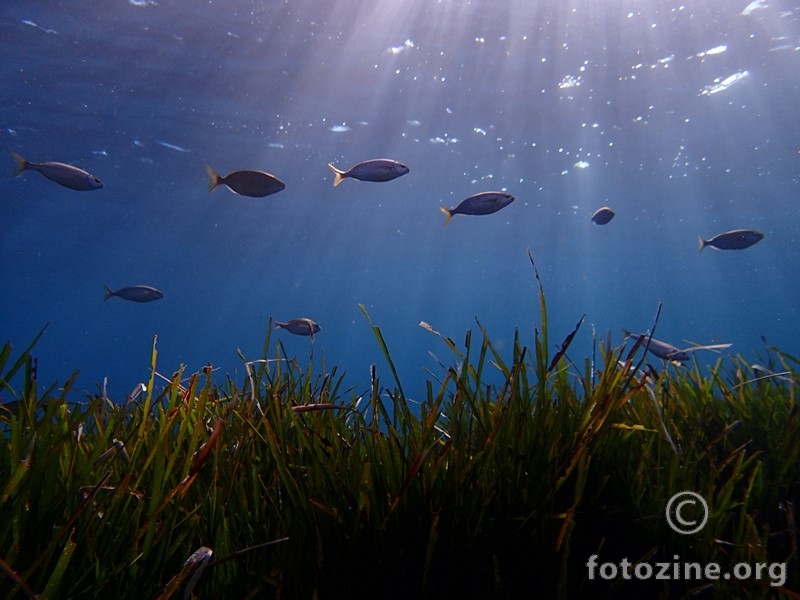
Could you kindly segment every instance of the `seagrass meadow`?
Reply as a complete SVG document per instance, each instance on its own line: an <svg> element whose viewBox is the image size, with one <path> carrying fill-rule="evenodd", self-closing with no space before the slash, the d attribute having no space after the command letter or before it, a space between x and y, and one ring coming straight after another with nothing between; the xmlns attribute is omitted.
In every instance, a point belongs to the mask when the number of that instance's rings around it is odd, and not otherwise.
<svg viewBox="0 0 800 600"><path fill-rule="evenodd" d="M262 359L244 361L247 375L239 382L208 369L193 374L179 369L162 384L154 341L150 385L136 400L108 399L102 392L77 400L69 382L41 391L36 378L34 344L18 354L7 343L0 353L0 391L6 401L0 414L0 598L200 598L495 597L607 598L638 597L800 598L796 521L800 472L800 426L796 398L797 360L774 348L763 349L758 373L743 356L722 356L711 366L646 363L647 338L619 346L598 338L591 358L576 362L567 356L573 333L551 344L543 293L539 295L541 322L528 338L518 331L510 357L500 355L479 323L460 343L436 332L451 358L442 361L441 376L431 376L422 402L406 399L391 360L390 344L362 307L382 355L365 390L348 389L336 368L318 370L291 356L267 335ZM587 563L593 554L602 562L640 564L676 560L719 564L724 572L736 563L785 565L781 581L762 577L674 580L590 577ZM664 515L668 499L684 489L699 492L710 506L706 527L691 536L672 531Z"/></svg>

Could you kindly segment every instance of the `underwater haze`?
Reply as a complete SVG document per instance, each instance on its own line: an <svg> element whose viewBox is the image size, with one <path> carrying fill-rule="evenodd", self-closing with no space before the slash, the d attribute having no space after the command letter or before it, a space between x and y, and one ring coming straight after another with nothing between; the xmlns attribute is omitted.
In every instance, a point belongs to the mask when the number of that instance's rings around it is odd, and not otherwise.
<svg viewBox="0 0 800 600"><path fill-rule="evenodd" d="M458 344L481 323L496 347L510 356L516 327L526 345L540 327L536 278L526 250L530 249L544 286L553 348L586 316L568 354L578 362L592 354L593 334L622 344L624 330L649 331L661 306L654 337L681 348L697 344L733 344L719 353L698 350L693 357L704 363L733 352L757 359L766 343L800 356L798 249L800 217L800 7L790 0L723 1L341 0L244 1L109 0L103 3L4 1L0 7L0 275L0 337L21 350L49 323L35 350L40 385L63 382L80 369L77 388L95 392L106 377L110 397L120 399L149 377L150 352L156 335L159 371L169 376L182 363L190 374L209 364L242 382L245 374L237 349L248 359L262 358L269 322L306 317L322 326L312 339L280 328L271 332L291 356L347 371L348 385L365 389L373 362L385 384L392 380L360 303L382 331L407 395L414 399L452 357L441 340L419 325L422 320ZM103 189L75 192L29 169L14 178L13 152L32 162L57 161L83 169L103 181ZM208 165L222 175L238 170L266 171L285 183L285 189L261 198L236 195L223 185L209 193ZM346 179L335 188L328 162L343 170L377 157L403 162L410 172L385 183ZM512 194L514 202L491 215L455 215L448 225L441 211L486 190ZM699 249L699 241L738 228L762 232L763 240L743 250ZM164 296L147 304L104 295L104 284L113 290L133 285L153 286ZM605 226L591 222L592 213L606 205L616 214Z"/></svg>

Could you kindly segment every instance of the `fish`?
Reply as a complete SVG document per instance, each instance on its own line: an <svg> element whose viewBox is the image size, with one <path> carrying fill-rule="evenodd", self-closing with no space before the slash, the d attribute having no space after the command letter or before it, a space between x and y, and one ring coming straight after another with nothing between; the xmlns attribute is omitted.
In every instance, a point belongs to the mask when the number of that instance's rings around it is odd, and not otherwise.
<svg viewBox="0 0 800 600"><path fill-rule="evenodd" d="M103 183L95 176L82 169L64 163L54 162L32 163L16 153L11 152L11 156L16 160L17 164L12 176L17 176L27 170L34 170L51 180L67 188L80 191L89 191L103 188Z"/></svg>
<svg viewBox="0 0 800 600"><path fill-rule="evenodd" d="M209 193L213 191L218 185L224 185L237 194L252 197L264 197L276 193L285 189L285 184L274 176L266 172L247 170L234 171L223 177L216 173L212 167L205 166L210 179Z"/></svg>
<svg viewBox="0 0 800 600"><path fill-rule="evenodd" d="M321 326L308 318L298 318L283 322L275 321L275 328L285 329L294 334L309 336L313 339L315 333L321 332Z"/></svg>
<svg viewBox="0 0 800 600"><path fill-rule="evenodd" d="M331 163L327 163L334 175L333 187L337 187L345 178L353 178L361 181L374 182L383 182L390 181L408 173L410 169L405 165L397 161L389 159L374 159L358 163L346 171L339 170Z"/></svg>
<svg viewBox="0 0 800 600"><path fill-rule="evenodd" d="M467 198L460 202L457 207L450 209L440 206L440 210L445 216L445 226L449 223L453 216L457 214L468 215L487 215L498 211L505 207L514 201L514 197L509 194L501 192L483 192Z"/></svg>
<svg viewBox="0 0 800 600"><path fill-rule="evenodd" d="M642 342L648 344L647 349L656 356L665 360L683 362L689 360L691 352L699 350L707 350L716 351L731 347L732 343L724 343L704 345L693 345L684 349L680 349L665 342L660 341L650 337L647 343L648 334L632 334L630 331L623 329L623 332L626 337L633 337L643 341Z"/></svg>
<svg viewBox="0 0 800 600"><path fill-rule="evenodd" d="M610 222L615 216L615 212L611 208L607 207L603 207L598 209L593 213L591 217L591 221L599 225L604 225Z"/></svg>
<svg viewBox="0 0 800 600"><path fill-rule="evenodd" d="M647 350L656 356L664 360L681 362L688 361L690 357L688 351L680 349L668 343L660 341L654 338L650 338L648 343L648 334L632 334L630 331L623 329L623 332L626 337L631 337L641 339L643 344L647 344Z"/></svg>
<svg viewBox="0 0 800 600"><path fill-rule="evenodd" d="M113 296L116 296L126 300L138 302L149 302L163 298L163 293L154 287L143 285L137 285L126 287L113 291L109 287L104 285L105 291L104 302Z"/></svg>
<svg viewBox="0 0 800 600"><path fill-rule="evenodd" d="M747 229L738 229L719 234L708 240L704 240L701 236L698 236L699 250L701 251L707 246L711 246L717 249L724 250L738 250L748 248L763 239L764 234L758 231Z"/></svg>

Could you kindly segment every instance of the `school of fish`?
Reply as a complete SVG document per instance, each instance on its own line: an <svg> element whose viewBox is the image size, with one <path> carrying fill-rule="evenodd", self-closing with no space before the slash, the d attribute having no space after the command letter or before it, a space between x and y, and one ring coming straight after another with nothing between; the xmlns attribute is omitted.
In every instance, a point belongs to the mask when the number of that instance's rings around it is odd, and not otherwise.
<svg viewBox="0 0 800 600"><path fill-rule="evenodd" d="M275 176L264 171L248 170L236 170L222 177L210 165L205 168L210 180L209 192L213 192L218 186L224 186L237 195L259 198L275 194L285 189L285 184ZM35 171L54 182L71 190L88 191L103 189L103 183L94 175L75 166L59 162L31 162L13 151L11 155L17 164L12 174L15 178L26 171ZM334 176L333 186L337 187L347 178L365 182L388 182L410 173L409 167L396 160L383 158L362 161L345 170L338 169L333 163L327 163ZM499 191L485 191L466 198L453 208L438 207L445 217L444 225L448 224L455 215L481 216L495 213L511 204L516 199L511 194ZM715 235L707 240L698 235L700 252L708 245L717 250L740 250L748 248L763 239L764 233L750 229L735 229ZM162 299L165 294L152 286L140 284L124 287L114 291L104 285L105 300L115 297L134 302L144 303ZM682 350L670 344L648 337L646 346L648 351L665 361L682 362L689 359L689 352L699 349L716 349L728 345L696 346ZM322 327L309 318L301 317L282 322L276 320L273 327L286 330L295 335L309 336L312 340ZM606 225L617 215L612 208L604 206L592 212L590 220L597 225ZM646 334L633 334L623 329L626 338L646 339Z"/></svg>

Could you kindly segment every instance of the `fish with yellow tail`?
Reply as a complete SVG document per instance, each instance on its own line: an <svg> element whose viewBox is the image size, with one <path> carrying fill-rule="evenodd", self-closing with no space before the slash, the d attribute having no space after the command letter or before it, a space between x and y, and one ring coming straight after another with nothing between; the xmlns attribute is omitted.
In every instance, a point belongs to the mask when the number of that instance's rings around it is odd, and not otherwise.
<svg viewBox="0 0 800 600"><path fill-rule="evenodd" d="M410 168L397 161L389 159L374 159L358 163L345 172L335 167L332 163L328 163L328 166L334 174L333 187L337 187L346 177L368 182L385 182L390 181L408 173Z"/></svg>
<svg viewBox="0 0 800 600"><path fill-rule="evenodd" d="M515 199L512 195L502 192L483 192L462 200L455 208L449 209L443 206L439 207L441 212L445 215L445 220L444 224L447 225L453 217L458 214L465 215L486 215L494 213L509 205Z"/></svg>
<svg viewBox="0 0 800 600"><path fill-rule="evenodd" d="M89 191L103 188L103 184L98 178L84 170L68 164L56 162L48 162L36 163L28 161L17 153L11 152L11 156L18 162L12 176L17 176L27 170L35 170L47 178L65 187L79 191Z"/></svg>
<svg viewBox="0 0 800 600"><path fill-rule="evenodd" d="M209 192L213 191L218 185L223 185L236 194L252 197L264 197L276 193L285 189L285 184L273 175L265 172L249 170L241 170L232 172L225 176L221 176L210 166L205 167L210 180Z"/></svg>

